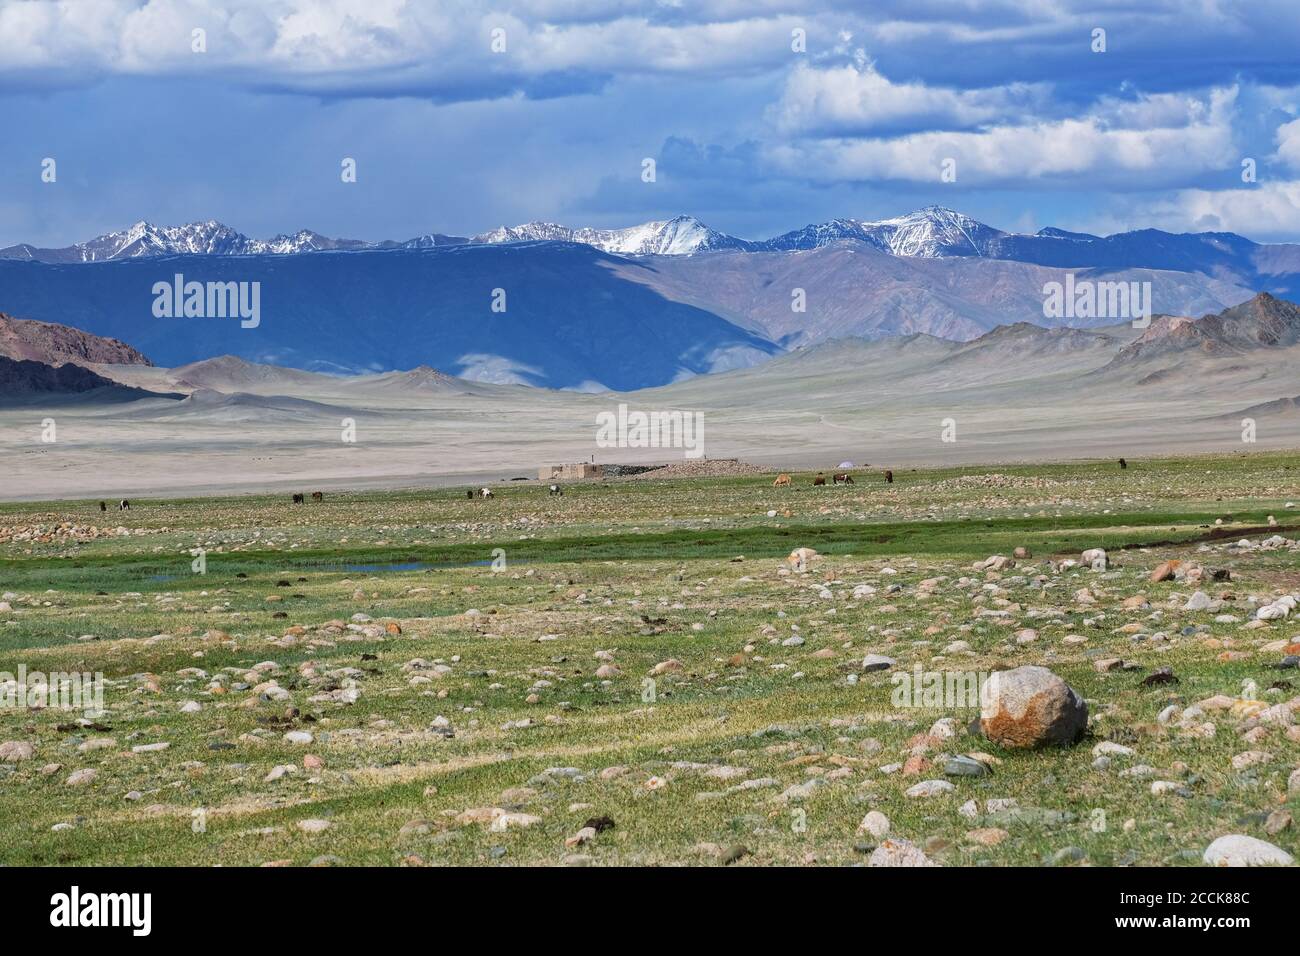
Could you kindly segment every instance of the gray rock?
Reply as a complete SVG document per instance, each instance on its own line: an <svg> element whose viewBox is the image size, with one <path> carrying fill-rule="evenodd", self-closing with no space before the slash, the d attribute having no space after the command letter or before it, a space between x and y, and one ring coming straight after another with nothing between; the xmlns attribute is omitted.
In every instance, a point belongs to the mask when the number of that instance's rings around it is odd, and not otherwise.
<svg viewBox="0 0 1300 956"><path fill-rule="evenodd" d="M912 798L925 798L953 792L955 788L951 783L945 780L934 779L920 782L905 791L905 795Z"/></svg>
<svg viewBox="0 0 1300 956"><path fill-rule="evenodd" d="M1218 837L1204 850L1203 861L1211 866L1242 867L1281 865L1286 866L1294 863L1294 859L1289 853L1266 841L1240 834L1232 834Z"/></svg>
<svg viewBox="0 0 1300 956"><path fill-rule="evenodd" d="M31 743L24 741L11 740L0 743L0 760L11 763L29 759L34 755L34 747Z"/></svg>
<svg viewBox="0 0 1300 956"><path fill-rule="evenodd" d="M939 865L929 859L923 851L905 839L895 837L883 841L870 855L867 862L867 867L930 867Z"/></svg>
<svg viewBox="0 0 1300 956"><path fill-rule="evenodd" d="M949 758L945 763L943 772L949 776L983 776L992 772L985 764L973 758L962 755Z"/></svg>

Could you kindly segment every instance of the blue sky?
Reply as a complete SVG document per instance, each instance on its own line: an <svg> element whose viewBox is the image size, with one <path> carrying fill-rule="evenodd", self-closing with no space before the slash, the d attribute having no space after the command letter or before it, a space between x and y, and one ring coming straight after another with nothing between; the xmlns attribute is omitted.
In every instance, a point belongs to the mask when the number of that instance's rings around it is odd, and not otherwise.
<svg viewBox="0 0 1300 956"><path fill-rule="evenodd" d="M164 225L213 218L259 238L306 227L333 236L403 239L429 232L468 234L535 219L611 228L688 212L723 231L758 239L832 217L884 218L931 202L951 206L1001 228L1030 231L1046 225L1101 233L1151 226L1177 231L1232 230L1259 240L1300 241L1300 20L1293 0L1161 0L1077 3L1067 0L881 0L850 2L571 0L508 2L365 0L76 0L0 0L0 244L63 245L145 219ZM357 159L357 183L340 182L342 158ZM57 183L41 182L41 161L57 160ZM656 160L656 182L641 181L642 160ZM955 160L956 181L940 181L943 160ZM1245 159L1254 160L1256 182L1242 182ZM205 30L206 51L192 50L195 29ZM1105 52L1093 52L1095 30L1105 30Z"/></svg>

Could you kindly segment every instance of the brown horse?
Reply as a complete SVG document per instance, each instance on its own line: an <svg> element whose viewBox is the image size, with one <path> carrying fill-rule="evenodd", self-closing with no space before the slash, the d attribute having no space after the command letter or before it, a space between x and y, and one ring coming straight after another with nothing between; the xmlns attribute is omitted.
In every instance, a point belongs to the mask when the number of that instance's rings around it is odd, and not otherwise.
<svg viewBox="0 0 1300 956"><path fill-rule="evenodd" d="M773 482L773 487L778 487L789 486L791 483L791 476L782 472Z"/></svg>

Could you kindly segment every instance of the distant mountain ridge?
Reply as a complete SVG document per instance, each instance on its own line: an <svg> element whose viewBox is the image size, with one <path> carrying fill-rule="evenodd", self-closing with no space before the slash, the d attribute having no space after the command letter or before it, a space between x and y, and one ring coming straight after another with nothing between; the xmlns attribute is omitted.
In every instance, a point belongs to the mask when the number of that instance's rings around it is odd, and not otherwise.
<svg viewBox="0 0 1300 956"><path fill-rule="evenodd" d="M464 243L466 238L429 234L399 243L329 238L305 228L292 235L281 234L266 240L252 239L215 220L162 228L141 220L122 231L110 233L63 248L38 248L26 243L0 249L0 258L21 259L50 263L97 262L176 255L283 255L322 251L349 251L366 249L423 248Z"/></svg>
<svg viewBox="0 0 1300 956"><path fill-rule="evenodd" d="M946 207L931 205L902 216L879 220L841 218L806 226L766 240L747 240L716 231L695 218L683 215L620 229L576 228L545 221L503 226L469 237L430 233L400 242L330 238L309 230L254 240L215 220L165 228L141 221L126 229L62 248L38 248L27 243L0 249L0 258L56 263L93 262L172 255L289 255L325 251L355 251L552 241L578 243L621 256L686 256L704 253L800 252L844 242L858 242L890 255L907 258L976 258L1009 260L1061 268L1145 268L1206 274L1214 278L1238 280L1300 273L1300 244L1260 244L1233 233L1170 233L1147 228L1103 237L1049 227L1032 234L1008 233ZM1300 291L1294 285L1255 284L1286 295Z"/></svg>
<svg viewBox="0 0 1300 956"><path fill-rule="evenodd" d="M480 382L591 390L628 390L763 361L781 347L704 309L666 299L655 290L617 275L610 265L633 262L575 243L530 242L515 244L458 245L431 249L368 250L342 255L137 257L95 264L0 261L0 300L9 311L59 321L96 334L132 342L159 363L173 368L230 353L250 362L345 374L384 372L422 364ZM198 283L258 283L262 323L256 328L241 328L241 322L216 318L159 318L153 314L151 287L178 272ZM505 292L504 310L493 309L494 288Z"/></svg>

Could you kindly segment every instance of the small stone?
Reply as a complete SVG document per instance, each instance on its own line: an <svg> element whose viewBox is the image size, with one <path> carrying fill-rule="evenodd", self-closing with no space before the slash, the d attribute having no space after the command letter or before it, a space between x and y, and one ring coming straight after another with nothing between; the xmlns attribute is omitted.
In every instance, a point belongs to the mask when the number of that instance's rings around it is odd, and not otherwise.
<svg viewBox="0 0 1300 956"><path fill-rule="evenodd" d="M969 756L962 755L949 758L945 763L943 772L949 776L983 776L989 774L990 770L984 763Z"/></svg>
<svg viewBox="0 0 1300 956"><path fill-rule="evenodd" d="M980 828L969 831L965 834L967 841L980 845L990 847L998 845L1008 837L1008 831L1000 828Z"/></svg>
<svg viewBox="0 0 1300 956"><path fill-rule="evenodd" d="M887 816L880 811L872 810L865 815L858 828L859 832L865 832L878 839L882 839L890 832L890 822Z"/></svg>
<svg viewBox="0 0 1300 956"><path fill-rule="evenodd" d="M937 865L926 856L924 852L905 839L899 838L884 839L884 841L869 855L867 867L928 867Z"/></svg>
<svg viewBox="0 0 1300 956"><path fill-rule="evenodd" d="M1292 814L1288 811L1284 809L1277 809L1270 813L1264 824L1264 831L1271 835L1276 835L1289 828L1293 822Z"/></svg>
<svg viewBox="0 0 1300 956"><path fill-rule="evenodd" d="M491 821L489 829L494 832L501 832L511 828L526 828L542 821L538 816L517 812L504 812Z"/></svg>
<svg viewBox="0 0 1300 956"><path fill-rule="evenodd" d="M1266 763L1272 760L1273 756L1271 753L1260 751L1247 751L1233 756L1230 762L1235 770L1242 770Z"/></svg>
<svg viewBox="0 0 1300 956"><path fill-rule="evenodd" d="M35 753L34 747L31 743L24 741L10 740L0 743L0 760L5 762L14 763L31 758Z"/></svg>
<svg viewBox="0 0 1300 956"><path fill-rule="evenodd" d="M934 779L921 782L907 789L905 795L912 798L926 798L952 792L956 789L951 783L945 780Z"/></svg>

